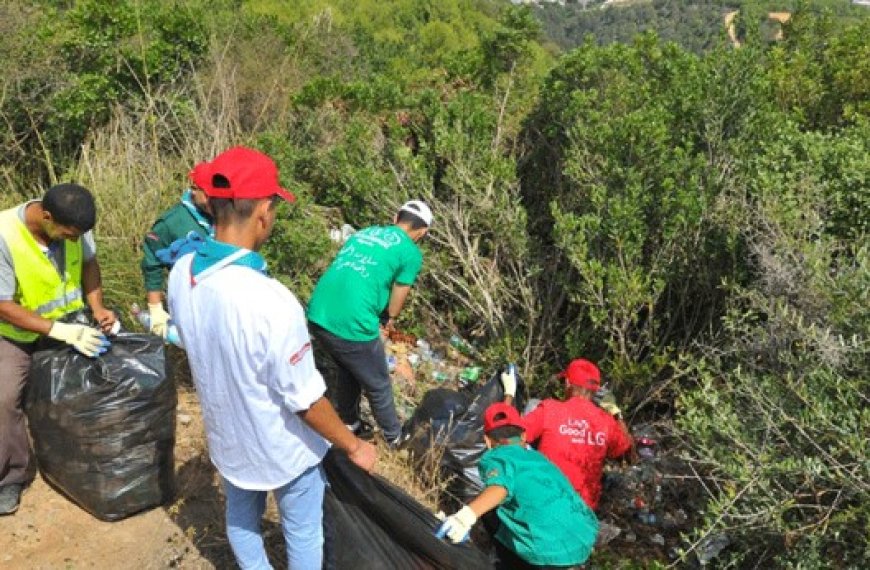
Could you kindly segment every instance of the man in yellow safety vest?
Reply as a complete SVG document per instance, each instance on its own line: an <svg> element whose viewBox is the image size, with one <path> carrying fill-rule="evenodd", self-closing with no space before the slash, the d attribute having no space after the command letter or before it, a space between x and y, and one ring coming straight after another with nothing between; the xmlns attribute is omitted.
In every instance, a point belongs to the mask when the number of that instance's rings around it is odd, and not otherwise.
<svg viewBox="0 0 870 570"><path fill-rule="evenodd" d="M116 322L116 316L103 305L101 280L92 231L96 215L94 199L89 190L74 184L60 184L49 189L41 200L33 200L0 213L0 435L0 515L11 514L17 510L22 490L32 479L31 456L22 403L31 357L41 336L46 336L68 344L87 356L95 356L108 345L102 332L108 332ZM102 331L90 326L60 322L59 318L83 308L86 301Z"/></svg>

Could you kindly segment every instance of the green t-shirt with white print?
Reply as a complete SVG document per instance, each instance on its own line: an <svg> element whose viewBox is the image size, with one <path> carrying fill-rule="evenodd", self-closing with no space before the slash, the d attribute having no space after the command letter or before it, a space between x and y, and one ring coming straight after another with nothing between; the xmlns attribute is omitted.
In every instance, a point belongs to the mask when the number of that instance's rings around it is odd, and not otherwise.
<svg viewBox="0 0 870 570"><path fill-rule="evenodd" d="M416 243L398 225L368 227L351 235L315 287L308 306L308 319L333 334L345 340L358 341L374 340L379 335L379 316L386 307L394 284L413 285L422 266L422 254Z"/></svg>

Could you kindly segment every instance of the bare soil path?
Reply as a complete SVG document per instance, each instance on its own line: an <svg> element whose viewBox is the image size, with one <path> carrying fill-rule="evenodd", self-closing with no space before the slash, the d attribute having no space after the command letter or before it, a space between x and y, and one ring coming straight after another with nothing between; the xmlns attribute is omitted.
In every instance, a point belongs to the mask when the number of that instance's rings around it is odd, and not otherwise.
<svg viewBox="0 0 870 570"><path fill-rule="evenodd" d="M38 477L25 493L19 511L13 516L0 517L0 569L61 569L70 570L91 568L108 569L120 568L153 569L171 568L204 569L231 567L232 558L223 533L223 506L212 468L204 454L204 436L195 394L192 389L180 388L179 395L176 453L177 499L174 504L150 510L117 522L100 521L73 503Z"/></svg>

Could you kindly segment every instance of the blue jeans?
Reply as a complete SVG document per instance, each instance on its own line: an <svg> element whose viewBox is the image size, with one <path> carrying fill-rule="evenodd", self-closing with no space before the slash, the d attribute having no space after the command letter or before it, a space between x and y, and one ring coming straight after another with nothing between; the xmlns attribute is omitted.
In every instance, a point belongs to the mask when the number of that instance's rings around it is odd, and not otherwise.
<svg viewBox="0 0 870 570"><path fill-rule="evenodd" d="M277 503L287 550L288 566L291 570L318 570L322 567L323 545L322 518L325 477L319 465L309 469L289 483L273 491ZM239 489L223 477L223 485L226 498L226 522L228 539L239 566L244 570L264 570L272 568L268 560L261 531L261 521L266 505L266 491L255 491Z"/></svg>
<svg viewBox="0 0 870 570"><path fill-rule="evenodd" d="M360 399L362 391L366 393L374 417L383 432L384 438L388 443L400 437L402 427L397 415L393 395L392 384L387 365L384 345L380 337L367 341L352 341L340 338L314 323L309 321L309 328L316 341L315 350L323 350L332 358L338 369L337 380L330 389L333 402L339 416L346 425L353 425L359 420L360 408Z"/></svg>

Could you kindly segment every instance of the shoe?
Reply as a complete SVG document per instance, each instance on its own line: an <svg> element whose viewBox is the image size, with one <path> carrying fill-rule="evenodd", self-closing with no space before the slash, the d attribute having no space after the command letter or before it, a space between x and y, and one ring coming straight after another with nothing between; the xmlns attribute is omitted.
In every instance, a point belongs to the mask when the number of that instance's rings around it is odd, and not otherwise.
<svg viewBox="0 0 870 570"><path fill-rule="evenodd" d="M388 448L392 451L397 451L401 450L406 443L410 438L410 434L401 433L401 434L392 440L387 442Z"/></svg>
<svg viewBox="0 0 870 570"><path fill-rule="evenodd" d="M20 502L20 497L23 489L23 485L19 483L14 483L0 487L0 515L10 515L14 513L18 510Z"/></svg>
<svg viewBox="0 0 870 570"><path fill-rule="evenodd" d="M359 438L366 441L373 439L374 435L374 429L372 425L363 420L359 420L353 424L347 425L347 428L355 434Z"/></svg>

